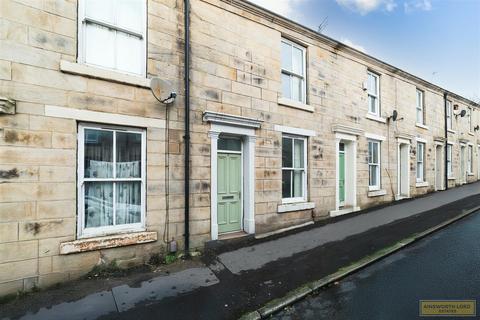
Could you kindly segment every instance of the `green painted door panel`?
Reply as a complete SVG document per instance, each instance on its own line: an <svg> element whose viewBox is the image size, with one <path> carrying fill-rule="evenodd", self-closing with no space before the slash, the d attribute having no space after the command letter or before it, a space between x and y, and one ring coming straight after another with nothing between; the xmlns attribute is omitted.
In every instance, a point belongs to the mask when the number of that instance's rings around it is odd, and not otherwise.
<svg viewBox="0 0 480 320"><path fill-rule="evenodd" d="M344 203L345 199L345 156L343 152L340 152L339 155L339 201Z"/></svg>
<svg viewBox="0 0 480 320"><path fill-rule="evenodd" d="M237 154L219 153L217 164L218 168L217 177L217 214L219 233L233 232L241 230L241 216L242 218L241 193L242 186L241 179L241 155Z"/></svg>

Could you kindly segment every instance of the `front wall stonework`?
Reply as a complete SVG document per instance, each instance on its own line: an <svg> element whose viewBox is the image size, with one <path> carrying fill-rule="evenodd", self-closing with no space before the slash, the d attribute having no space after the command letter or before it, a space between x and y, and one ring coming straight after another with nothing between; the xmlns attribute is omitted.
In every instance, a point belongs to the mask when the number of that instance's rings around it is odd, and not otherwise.
<svg viewBox="0 0 480 320"><path fill-rule="evenodd" d="M184 221L184 114L183 61L184 57L183 0L148 0L147 59L147 75L171 80L178 92L177 100L167 107L157 102L147 88L62 72L59 67L62 60L77 62L77 0L39 1L0 0L0 95L16 101L16 115L0 114L0 295L30 289L35 285L43 287L80 276L97 264L116 260L122 268L142 263L155 253L165 252L165 240L175 239L183 247ZM262 120L261 128L255 130L255 230L260 234L325 218L336 208L336 136L331 127L339 125L360 130L356 144L356 205L363 209L395 200L398 187L398 136L410 136L410 196L415 197L435 190L435 140L445 138L443 92L412 77L403 77L370 58L353 54L342 45L333 46L280 20L247 5L248 10L236 5L237 1L207 0L191 0L191 105L190 248L200 248L211 239L210 203L211 181L210 163L211 156L210 123L203 122L203 112L210 111ZM60 244L77 240L77 120L47 116L45 106L53 106L161 120L168 120L168 138L165 128L146 126L146 232L157 232L157 242L60 255ZM308 179L308 201L315 204L315 209L278 213L278 206L282 204L282 133L274 129L276 125L310 130L316 133L307 139ZM280 45L282 36L305 46L307 55L307 104L313 108L313 112L280 105L281 77ZM453 143L453 179L449 180L450 188L460 184L460 142L473 143L473 173L466 181L471 182L478 180L478 131L469 134L468 118L453 118L453 133L448 133L448 141ZM386 137L381 146L381 188L386 195L368 197L368 146L366 133ZM380 99L381 117L388 118L397 109L400 119L387 123L367 119L367 95L362 86L367 79L367 69L380 74ZM416 138L426 139L425 170L427 186L416 187ZM415 102L416 86L425 92L426 122L427 129L416 126ZM465 99L449 98L460 110L470 107ZM480 123L480 112L474 106L473 117L474 126Z"/></svg>

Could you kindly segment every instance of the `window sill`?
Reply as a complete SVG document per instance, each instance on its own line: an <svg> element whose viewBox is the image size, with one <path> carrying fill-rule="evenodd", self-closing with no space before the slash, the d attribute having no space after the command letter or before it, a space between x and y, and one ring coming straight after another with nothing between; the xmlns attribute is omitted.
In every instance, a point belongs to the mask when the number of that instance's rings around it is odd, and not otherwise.
<svg viewBox="0 0 480 320"><path fill-rule="evenodd" d="M447 129L447 132L454 134L456 134L456 131L449 129Z"/></svg>
<svg viewBox="0 0 480 320"><path fill-rule="evenodd" d="M97 250L111 248L120 247L157 241L157 232L138 232L134 233L128 233L109 236L83 239L60 243L60 254L63 255Z"/></svg>
<svg viewBox="0 0 480 320"><path fill-rule="evenodd" d="M277 211L278 213L282 213L296 211L306 210L315 208L315 203L313 202L302 202L298 203L294 203L284 204L278 206Z"/></svg>
<svg viewBox="0 0 480 320"><path fill-rule="evenodd" d="M473 173L468 173L468 176L475 176L475 174Z"/></svg>
<svg viewBox="0 0 480 320"><path fill-rule="evenodd" d="M369 191L367 195L369 197L374 197L383 196L387 194L387 191L385 190L376 190L374 191Z"/></svg>
<svg viewBox="0 0 480 320"><path fill-rule="evenodd" d="M423 124L417 123L416 122L416 127L423 128L421 129L429 130L429 127Z"/></svg>
<svg viewBox="0 0 480 320"><path fill-rule="evenodd" d="M382 123L386 123L387 119L373 114L367 113L366 118L370 120L376 121Z"/></svg>
<svg viewBox="0 0 480 320"><path fill-rule="evenodd" d="M286 98L278 98L278 104L281 105L298 109L310 112L314 112L315 108L311 106L303 103Z"/></svg>
<svg viewBox="0 0 480 320"><path fill-rule="evenodd" d="M448 180L456 180L456 178L452 176L453 177L448 177Z"/></svg>
<svg viewBox="0 0 480 320"><path fill-rule="evenodd" d="M150 79L144 77L126 74L116 71L103 69L83 64L70 62L71 61L61 60L60 65L60 70L63 72L78 75L107 80L124 84L132 85L145 88L150 88Z"/></svg>
<svg viewBox="0 0 480 320"><path fill-rule="evenodd" d="M416 186L417 188L422 187L428 187L429 185L429 183L427 182L416 182Z"/></svg>
<svg viewBox="0 0 480 320"><path fill-rule="evenodd" d="M469 135L474 136L476 135L472 132L468 132Z"/></svg>

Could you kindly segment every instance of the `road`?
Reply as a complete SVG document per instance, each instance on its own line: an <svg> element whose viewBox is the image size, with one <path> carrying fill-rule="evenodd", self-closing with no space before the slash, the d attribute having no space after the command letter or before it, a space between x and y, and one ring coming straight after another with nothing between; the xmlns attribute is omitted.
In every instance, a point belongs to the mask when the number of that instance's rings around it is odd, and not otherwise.
<svg viewBox="0 0 480 320"><path fill-rule="evenodd" d="M419 300L451 300L476 299L478 310L480 299L480 212L476 212L468 217L418 242L412 246L400 251L322 291L303 300L275 315L272 319L403 319L416 319L419 315Z"/></svg>

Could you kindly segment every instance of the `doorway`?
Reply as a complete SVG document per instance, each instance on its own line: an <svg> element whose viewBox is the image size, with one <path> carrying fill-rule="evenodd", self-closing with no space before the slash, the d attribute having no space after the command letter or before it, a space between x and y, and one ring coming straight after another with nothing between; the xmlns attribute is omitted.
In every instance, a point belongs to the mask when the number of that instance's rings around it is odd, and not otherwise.
<svg viewBox="0 0 480 320"><path fill-rule="evenodd" d="M435 190L443 190L443 160L442 162L443 156L443 151L442 153L443 148L442 146L437 144L435 150Z"/></svg>
<svg viewBox="0 0 480 320"><path fill-rule="evenodd" d="M398 155L398 189L397 200L410 197L410 159L409 155L410 151L410 143L404 142L399 142Z"/></svg>
<svg viewBox="0 0 480 320"><path fill-rule="evenodd" d="M461 145L460 152L460 175L461 183L464 184L465 184L467 179L466 178L465 158L465 149L466 149L465 145Z"/></svg>
<svg viewBox="0 0 480 320"><path fill-rule="evenodd" d="M339 188L338 192L339 196L339 205L340 207L344 207L345 203L345 143L341 142L339 145L339 152L338 157L339 163L339 176L338 180Z"/></svg>
<svg viewBox="0 0 480 320"><path fill-rule="evenodd" d="M239 138L221 136L218 141L217 166L218 170L217 177L217 216L218 232L223 233L236 232L242 230L242 218L243 214L242 205L242 192L243 188L242 167L242 142Z"/></svg>

